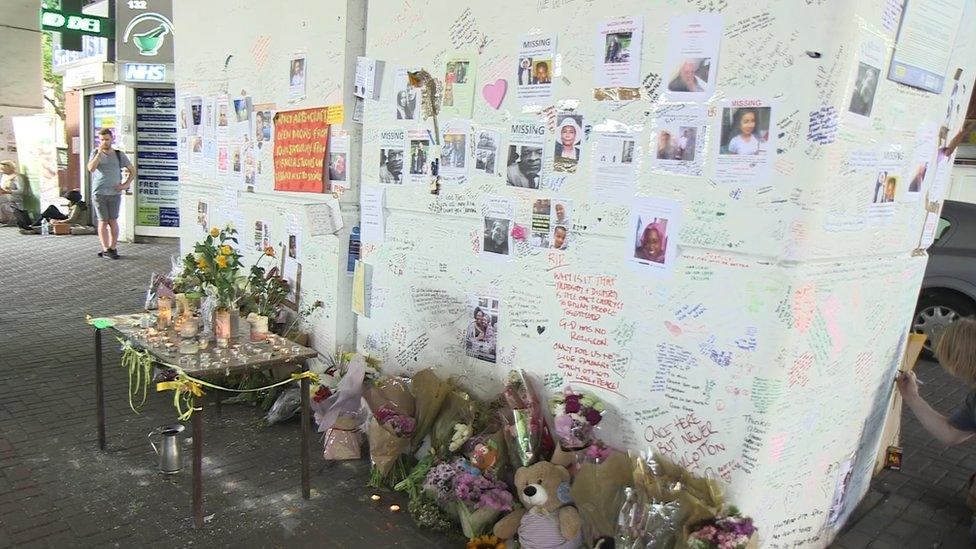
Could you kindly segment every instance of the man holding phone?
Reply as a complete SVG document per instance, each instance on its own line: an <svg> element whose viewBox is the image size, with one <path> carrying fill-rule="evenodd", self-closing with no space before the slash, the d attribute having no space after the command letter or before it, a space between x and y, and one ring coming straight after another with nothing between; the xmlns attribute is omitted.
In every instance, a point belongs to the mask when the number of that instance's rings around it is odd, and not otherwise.
<svg viewBox="0 0 976 549"><path fill-rule="evenodd" d="M93 201L98 220L98 233L102 249L97 256L112 259L118 259L119 255L116 248L119 234L118 219L122 195L129 187L135 177L136 169L125 153L112 147L113 134L111 129L106 128L99 131L99 146L93 151L87 167L91 174ZM126 179L122 181L122 168L126 169Z"/></svg>

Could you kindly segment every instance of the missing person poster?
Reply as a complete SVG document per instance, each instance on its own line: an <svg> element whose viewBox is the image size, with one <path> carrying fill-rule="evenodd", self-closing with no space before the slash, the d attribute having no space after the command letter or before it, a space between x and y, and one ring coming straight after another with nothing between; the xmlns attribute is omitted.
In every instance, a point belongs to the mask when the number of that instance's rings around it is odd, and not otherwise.
<svg viewBox="0 0 976 549"><path fill-rule="evenodd" d="M471 129L470 120L459 120L447 121L443 126L442 133L440 160L440 175L445 183L464 183L466 179L469 152L468 141Z"/></svg>
<svg viewBox="0 0 976 549"><path fill-rule="evenodd" d="M595 86L601 88L627 87L636 89L642 83L640 74L643 30L643 17L623 17L606 21L599 24L596 35L596 63Z"/></svg>
<svg viewBox="0 0 976 549"><path fill-rule="evenodd" d="M676 250L682 212L681 204L673 200L661 198L636 198L631 211L631 227L633 232L630 238L627 252L629 261L640 272L656 278L668 276L673 272L676 259Z"/></svg>
<svg viewBox="0 0 976 549"><path fill-rule="evenodd" d="M497 347L497 335L499 308L499 299L491 296L472 296L469 300L469 309L468 324L465 330L464 343L466 356L492 363L496 363Z"/></svg>
<svg viewBox="0 0 976 549"><path fill-rule="evenodd" d="M476 61L477 57L473 55L456 55L448 58L445 70L441 112L445 117L471 118L475 93Z"/></svg>
<svg viewBox="0 0 976 549"><path fill-rule="evenodd" d="M591 165L591 192L594 199L603 202L627 204L633 199L636 179L636 160L641 157L637 145L637 137L634 133L620 132L594 132L594 150Z"/></svg>
<svg viewBox="0 0 976 549"><path fill-rule="evenodd" d="M380 136L379 181L384 184L400 184L404 183L403 171L404 163L405 130L400 129L393 129L389 130L381 131Z"/></svg>
<svg viewBox="0 0 976 549"><path fill-rule="evenodd" d="M552 97L552 78L553 62L555 57L556 37L553 33L545 35L531 35L523 37L519 43L519 53L517 59L517 73L516 86L518 99L523 102L544 101Z"/></svg>
<svg viewBox="0 0 976 549"><path fill-rule="evenodd" d="M275 129L274 154L274 190L321 193L325 191L325 173L326 152L329 136L329 126L327 122L327 108L317 108L278 112L274 118Z"/></svg>
<svg viewBox="0 0 976 549"><path fill-rule="evenodd" d="M905 153L899 148L893 147L881 153L874 180L872 198L869 209L870 217L875 220L893 217L896 212L896 201L898 197L904 194L902 173L905 165Z"/></svg>
<svg viewBox="0 0 976 549"><path fill-rule="evenodd" d="M775 153L775 139L771 130L775 127L772 107L768 101L761 99L741 99L728 102L721 112L721 132L715 170L716 178L726 183L745 184L758 184L769 177Z"/></svg>
<svg viewBox="0 0 976 549"><path fill-rule="evenodd" d="M665 70L667 82L666 96L671 100L687 101L692 100L702 101L711 96L715 86L720 44L723 28L722 17L717 15L674 16L670 21L670 30Z"/></svg>
<svg viewBox="0 0 976 549"><path fill-rule="evenodd" d="M547 143L547 130L545 121L528 120L514 123L511 126L507 159L506 180L509 186L534 189L539 189L542 173L543 150Z"/></svg>

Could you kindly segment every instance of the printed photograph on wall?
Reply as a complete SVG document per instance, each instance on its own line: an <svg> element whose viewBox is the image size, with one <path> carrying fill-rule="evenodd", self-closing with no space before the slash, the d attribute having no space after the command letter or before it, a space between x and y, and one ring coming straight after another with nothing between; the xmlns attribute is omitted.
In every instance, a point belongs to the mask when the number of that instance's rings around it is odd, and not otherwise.
<svg viewBox="0 0 976 549"><path fill-rule="evenodd" d="M396 120L419 120L419 106L420 92L419 88L410 85L408 73L408 69L401 69L397 72L395 93L396 107Z"/></svg>
<svg viewBox="0 0 976 549"><path fill-rule="evenodd" d="M916 166L912 179L908 182L907 192L912 193L920 193L928 170L929 164L927 161Z"/></svg>
<svg viewBox="0 0 976 549"><path fill-rule="evenodd" d="M206 202L198 201L197 208L197 223L201 228L205 232L209 230L209 204Z"/></svg>
<svg viewBox="0 0 976 549"><path fill-rule="evenodd" d="M728 108L723 108L720 155L756 155L765 154L768 150L769 131L771 116L771 107Z"/></svg>
<svg viewBox="0 0 976 549"><path fill-rule="evenodd" d="M706 58L685 58L681 59L677 67L672 70L671 77L668 86L668 90L674 92L699 93L704 92L708 84L710 74L712 65L712 58L704 57Z"/></svg>
<svg viewBox="0 0 976 549"><path fill-rule="evenodd" d="M470 120L454 120L443 123L440 157L440 174L444 182L451 183L462 183L466 181L467 170L468 144L468 137L470 133Z"/></svg>
<svg viewBox="0 0 976 549"><path fill-rule="evenodd" d="M217 117L217 127L222 128L226 128L228 125L228 105L226 101L218 102L217 109L218 114Z"/></svg>
<svg viewBox="0 0 976 549"><path fill-rule="evenodd" d="M539 189L543 151L541 147L513 144L509 146L507 169L507 184L511 186L535 189Z"/></svg>
<svg viewBox="0 0 976 549"><path fill-rule="evenodd" d="M698 128L691 126L679 126L674 129L662 129L658 134L658 140L656 156L657 160L695 161L696 147L698 140Z"/></svg>
<svg viewBox="0 0 976 549"><path fill-rule="evenodd" d="M476 74L476 65L474 61L475 57L464 54L459 54L447 59L445 70L441 111L447 117L470 118L472 109L475 92L474 82Z"/></svg>
<svg viewBox="0 0 976 549"><path fill-rule="evenodd" d="M591 194L603 201L618 203L626 203L632 198L636 171L635 159L639 158L636 135L627 133L605 132L594 132L594 145L590 165Z"/></svg>
<svg viewBox="0 0 976 549"><path fill-rule="evenodd" d="M482 241L482 251L485 253L506 256L510 255L510 237L511 219L500 217L485 216L484 221L484 233Z"/></svg>
<svg viewBox="0 0 976 549"><path fill-rule="evenodd" d="M488 130L479 130L475 135L474 139L475 145L475 171L481 172L490 175L496 175L498 162L497 158L500 142L500 133Z"/></svg>
<svg viewBox="0 0 976 549"><path fill-rule="evenodd" d="M852 478L854 461L854 455L851 455L848 459L838 465L838 473L833 498L828 513L828 525L836 524L844 507L846 494Z"/></svg>
<svg viewBox="0 0 976 549"><path fill-rule="evenodd" d="M499 302L498 298L479 296L473 296L469 302L469 309L468 324L465 330L464 343L467 356L492 363L496 362L497 333Z"/></svg>
<svg viewBox="0 0 976 549"><path fill-rule="evenodd" d="M682 210L680 203L673 200L661 198L637 198L631 210L631 220L633 231L630 243L629 260L642 272L656 276L662 276L673 271L680 220Z"/></svg>
<svg viewBox="0 0 976 549"><path fill-rule="evenodd" d="M306 95L306 55L303 53L296 53L291 56L289 64L289 101L294 102L305 99Z"/></svg>
<svg viewBox="0 0 976 549"><path fill-rule="evenodd" d="M409 160L408 171L410 183L422 184L427 182L430 171L430 165L432 161L430 157L430 140L428 132L423 129L413 129L407 131L407 135L409 155Z"/></svg>
<svg viewBox="0 0 976 549"><path fill-rule="evenodd" d="M583 135L583 117L579 115L561 113L557 115L554 149L553 166L554 171L559 172L575 173L580 158Z"/></svg>
<svg viewBox="0 0 976 549"><path fill-rule="evenodd" d="M218 173L226 174L229 170L229 149L226 144L218 145L217 152L217 169Z"/></svg>
<svg viewBox="0 0 976 549"><path fill-rule="evenodd" d="M401 149L380 149L380 182L390 184L402 184L403 158L404 151Z"/></svg>
<svg viewBox="0 0 976 549"><path fill-rule="evenodd" d="M567 250L569 243L569 234L572 227L571 217L572 213L572 201L564 199L537 199L533 202L530 242L534 247L549 248L560 250Z"/></svg>
<svg viewBox="0 0 976 549"><path fill-rule="evenodd" d="M848 110L853 113L858 115L867 117L871 115L872 108L876 89L879 82L880 69L872 66L862 61L859 65L854 87L850 101Z"/></svg>
<svg viewBox="0 0 976 549"><path fill-rule="evenodd" d="M879 204L882 203L893 203L895 200L898 182L898 177L896 173L889 176L888 171L882 170L878 172L875 184L873 199L873 203Z"/></svg>
<svg viewBox="0 0 976 549"><path fill-rule="evenodd" d="M255 251L263 252L270 244L271 237L270 234L270 225L265 221L257 220L254 225L254 247Z"/></svg>

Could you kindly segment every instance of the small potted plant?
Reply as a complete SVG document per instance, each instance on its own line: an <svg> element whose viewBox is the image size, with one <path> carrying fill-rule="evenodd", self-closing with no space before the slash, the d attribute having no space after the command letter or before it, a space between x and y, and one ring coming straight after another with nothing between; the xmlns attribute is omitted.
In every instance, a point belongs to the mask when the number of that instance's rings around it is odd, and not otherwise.
<svg viewBox="0 0 976 549"><path fill-rule="evenodd" d="M241 312L246 315L247 319L251 325L251 341L261 341L267 338L269 321L275 321L280 315L284 301L289 291L289 282L279 275L277 266L267 270L258 264L254 264L251 268L246 287L247 291L241 307ZM267 247L263 257L274 257L274 251L273 247Z"/></svg>
<svg viewBox="0 0 976 549"><path fill-rule="evenodd" d="M205 239L194 246L194 257L197 269L196 276L198 276L206 293L216 301L216 309L214 315L214 335L219 346L226 346L234 334L231 323L231 311L236 309L240 280L239 269L241 265L241 256L235 248L237 244L236 230L228 226L223 229L213 228Z"/></svg>

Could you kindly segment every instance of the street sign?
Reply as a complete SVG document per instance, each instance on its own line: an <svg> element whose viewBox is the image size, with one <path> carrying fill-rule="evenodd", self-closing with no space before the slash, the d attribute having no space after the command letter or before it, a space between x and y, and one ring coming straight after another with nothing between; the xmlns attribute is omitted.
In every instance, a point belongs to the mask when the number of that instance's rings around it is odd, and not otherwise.
<svg viewBox="0 0 976 549"><path fill-rule="evenodd" d="M98 36L106 38L114 38L114 23L113 19L88 15L86 14L68 13L56 10L41 8L41 29L69 35L85 35Z"/></svg>

